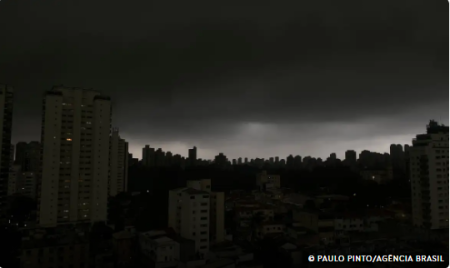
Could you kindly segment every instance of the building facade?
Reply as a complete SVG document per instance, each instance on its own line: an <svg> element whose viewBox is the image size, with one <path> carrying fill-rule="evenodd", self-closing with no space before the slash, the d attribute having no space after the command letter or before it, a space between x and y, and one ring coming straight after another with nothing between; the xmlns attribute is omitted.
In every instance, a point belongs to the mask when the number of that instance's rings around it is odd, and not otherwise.
<svg viewBox="0 0 450 268"><path fill-rule="evenodd" d="M17 143L16 147L16 151L15 164L20 165L23 171L38 172L40 168L41 146L40 142L33 141L28 143L22 142Z"/></svg>
<svg viewBox="0 0 450 268"><path fill-rule="evenodd" d="M265 170L261 173L257 174L256 179L256 184L259 189L264 191L265 190L271 190L278 189L282 186L281 185L280 175L272 175L268 174Z"/></svg>
<svg viewBox="0 0 450 268"><path fill-rule="evenodd" d="M204 179L202 180L195 180L187 182L187 187L208 192L209 192L210 196L210 243L219 243L225 241L225 201L224 192L211 192L211 179Z"/></svg>
<svg viewBox="0 0 450 268"><path fill-rule="evenodd" d="M107 211L109 168L111 117L111 101L109 97L103 96L100 92L88 89L68 88L60 86L46 92L43 102L42 135L42 169L38 184L38 196L39 224L44 227L50 227L60 224L84 221L88 222L107 221Z"/></svg>
<svg viewBox="0 0 450 268"><path fill-rule="evenodd" d="M148 231L150 232L139 233L139 243L143 259L140 261L145 264L149 267L162 268L173 267L177 267L180 256L180 247L178 243L172 239L168 237L164 231Z"/></svg>
<svg viewBox="0 0 450 268"><path fill-rule="evenodd" d="M151 146L147 145L142 149L142 164L145 166L150 167L154 167L155 165L155 149L150 147Z"/></svg>
<svg viewBox="0 0 450 268"><path fill-rule="evenodd" d="M427 134L417 135L413 141L413 145L409 150L410 176L412 199L412 203L413 225L429 229L441 229L449 227L449 212L448 208L449 200L449 183L448 185L449 173L448 145L449 137L449 130L448 126L439 125L436 121L431 121L427 127Z"/></svg>
<svg viewBox="0 0 450 268"><path fill-rule="evenodd" d="M5 220L7 203L6 197L8 193L8 182L11 159L11 140L12 124L13 102L13 97L14 93L12 87L5 85L0 85L0 150L1 148L0 157L0 221Z"/></svg>
<svg viewBox="0 0 450 268"><path fill-rule="evenodd" d="M128 154L128 143L123 139L119 135L118 129L114 129L111 136L110 141L110 149L111 147L110 156L110 166L109 189L109 196L115 196L119 193L127 191L128 179L128 163L129 159Z"/></svg>
<svg viewBox="0 0 450 268"><path fill-rule="evenodd" d="M190 188L180 188L169 191L169 204L168 223L169 227L174 229L181 237L195 241L195 246L196 252L206 258L209 250L210 240L210 192Z"/></svg>

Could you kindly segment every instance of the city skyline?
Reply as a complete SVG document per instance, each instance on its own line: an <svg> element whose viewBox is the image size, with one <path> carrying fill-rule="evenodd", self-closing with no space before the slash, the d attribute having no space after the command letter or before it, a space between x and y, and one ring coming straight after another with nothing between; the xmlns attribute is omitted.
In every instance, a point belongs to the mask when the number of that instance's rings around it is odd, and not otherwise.
<svg viewBox="0 0 450 268"><path fill-rule="evenodd" d="M197 5L178 3L177 11L164 2L137 1L127 7L117 0L89 2L15 1L0 1L0 31L4 32L0 48L0 83L13 86L16 92L13 131L13 143L40 139L41 94L55 85L96 89L113 99L113 124L130 144L130 150L136 157L145 143L187 156L187 148L198 146L200 158L211 158L221 151L231 158L299 154L325 158L332 151L341 157L346 149L387 152L390 143L409 144L412 137L422 130L423 123L433 119L448 125L448 27L447 2L411 1L405 6L402 2L381 1L365 6L355 2L337 4L334 0L323 3L260 3L257 8L251 6L202 2ZM109 13L99 18L98 14L107 5Z"/></svg>
<svg viewBox="0 0 450 268"><path fill-rule="evenodd" d="M407 145L412 145L412 140L415 134L411 135L411 137L407 135L402 136L398 135L391 139L387 139L385 144L383 143L385 149L377 150L377 149L381 148L376 145L360 145L362 146L360 150L349 147L345 149L345 146L341 147L343 149L339 151L323 151L322 155L308 154L306 150L293 151L285 155L273 154L248 156L244 155L231 156L223 151L219 151L215 152L208 149L206 155L203 149L197 147L197 159L214 160L214 157L222 153L229 158L229 160L241 158L255 159L259 158L268 160L271 157L280 157L280 159L286 159L289 155L307 157L320 158L324 160L330 156L330 154L335 153L338 159L345 160L345 152L348 150L352 150L356 152L358 157L361 152L366 150L371 152L384 154L385 153L390 153L390 144L398 144L402 146ZM170 152L174 155L178 154L182 157L188 158L188 151L195 146L181 145L177 148L177 147L169 144L169 146L160 146L157 144L150 144L143 141L142 144L146 144L140 148L135 144L130 144L129 149L129 153L135 158L142 160L142 149L148 145L154 149L162 149L164 153ZM13 146L20 142L30 142L30 141L18 141L17 143L13 143ZM439 124L448 125L438 120L437 120ZM405 138L408 142L401 143ZM423 130L423 123L421 129L417 133ZM350 146L353 143L346 143ZM329 148L328 144L327 148ZM38 141L31 141L34 142Z"/></svg>

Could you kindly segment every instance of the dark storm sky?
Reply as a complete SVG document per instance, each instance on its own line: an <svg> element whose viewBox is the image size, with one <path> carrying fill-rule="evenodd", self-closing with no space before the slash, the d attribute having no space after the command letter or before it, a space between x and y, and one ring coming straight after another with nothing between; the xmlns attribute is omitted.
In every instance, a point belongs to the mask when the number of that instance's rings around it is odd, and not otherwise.
<svg viewBox="0 0 450 268"><path fill-rule="evenodd" d="M39 139L42 92L57 84L93 88L113 96L113 123L130 143L131 152L140 157L140 148L146 144L186 155L188 146L199 146L199 157L210 158L221 151L231 157L264 157L293 154L310 155L324 157L335 151L341 157L346 149L388 151L391 143L409 143L416 133L422 133L428 120L434 118L448 124L448 1L442 0L318 1L239 1L65 0L0 0L0 83L12 84L16 90L13 141Z"/></svg>

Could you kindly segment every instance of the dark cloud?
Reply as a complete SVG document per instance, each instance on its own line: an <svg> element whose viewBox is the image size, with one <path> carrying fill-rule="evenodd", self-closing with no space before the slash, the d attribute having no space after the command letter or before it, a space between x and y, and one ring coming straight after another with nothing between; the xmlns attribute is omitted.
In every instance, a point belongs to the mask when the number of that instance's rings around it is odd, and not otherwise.
<svg viewBox="0 0 450 268"><path fill-rule="evenodd" d="M14 85L17 89L14 128L15 141L39 137L40 97L43 91L56 84L94 88L111 95L114 101L114 123L131 142L134 153L144 144L149 143L183 151L194 144L207 151L206 156L222 151L231 155L264 156L292 153L324 155L333 150L373 148L383 152L391 142L407 143L416 132L421 132L427 119L434 118L448 122L448 1L292 1L271 1L253 3L221 3L210 1L109 1L1 0L0 5L0 82Z"/></svg>

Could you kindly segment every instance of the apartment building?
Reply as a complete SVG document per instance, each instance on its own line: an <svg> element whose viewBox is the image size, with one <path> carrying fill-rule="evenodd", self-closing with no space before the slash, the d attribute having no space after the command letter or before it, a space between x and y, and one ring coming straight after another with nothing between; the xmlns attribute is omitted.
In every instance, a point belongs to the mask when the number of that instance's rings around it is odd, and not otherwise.
<svg viewBox="0 0 450 268"><path fill-rule="evenodd" d="M271 175L269 174L265 171L262 172L257 174L256 177L256 184L259 190L269 190L280 189L281 185L280 175Z"/></svg>
<svg viewBox="0 0 450 268"><path fill-rule="evenodd" d="M107 217L108 184L109 176L110 135L111 127L111 101L109 97L103 95L99 92L89 89L70 88L59 86L46 92L43 101L42 130L41 140L42 146L42 171L39 178L38 187L38 195L39 225L49 227L63 224L83 221L87 222L106 221Z"/></svg>
<svg viewBox="0 0 450 268"><path fill-rule="evenodd" d="M449 212L448 208L449 200L449 186L448 182L449 176L449 153L448 155L449 130L448 126L440 125L436 121L431 121L427 127L427 133L418 135L412 141L413 145L409 150L410 176L412 199L412 207L413 225L429 229L443 229L449 227Z"/></svg>
<svg viewBox="0 0 450 268"><path fill-rule="evenodd" d="M16 194L18 189L18 180L20 180L21 170L21 166L19 165L13 165L10 169L8 179L8 188L7 195L10 196Z"/></svg>
<svg viewBox="0 0 450 268"><path fill-rule="evenodd" d="M327 213L321 211L317 209L294 209L293 212L293 226L299 227L303 227L314 232L318 234L321 239L325 241L332 240L335 234L335 219L334 215Z"/></svg>
<svg viewBox="0 0 450 268"><path fill-rule="evenodd" d="M169 201L168 224L170 228L174 229L177 234L184 238L194 240L196 251L206 259L209 248L210 242L210 192L190 188L179 188L169 191Z"/></svg>
<svg viewBox="0 0 450 268"><path fill-rule="evenodd" d="M9 170L11 162L11 140L12 124L13 102L13 97L14 93L13 88L7 85L0 85L0 151L1 149L0 156L0 222L4 221L6 216L7 202L6 197L8 193L8 186Z"/></svg>
<svg viewBox="0 0 450 268"><path fill-rule="evenodd" d="M160 268L175 267L177 266L180 258L180 247L178 243L174 240L168 237L165 231L148 231L150 232L139 233L139 241L140 247L143 257L142 262L150 267Z"/></svg>
<svg viewBox="0 0 450 268"><path fill-rule="evenodd" d="M225 200L223 192L211 192L211 179L204 179L202 180L195 180L187 182L187 187L208 192L210 193L210 244L220 243L225 241Z"/></svg>
<svg viewBox="0 0 450 268"><path fill-rule="evenodd" d="M116 127L112 132L110 139L110 166L109 189L109 196L115 196L119 193L127 191L128 179L128 163L129 159L128 152L128 143L123 139L119 135L119 131Z"/></svg>
<svg viewBox="0 0 450 268"><path fill-rule="evenodd" d="M90 263L89 246L88 236L84 233L77 230L65 230L61 232L50 230L31 229L33 230L24 230L24 235L22 238L22 248L20 258L20 267L27 268L55 267L70 268L88 268Z"/></svg>
<svg viewBox="0 0 450 268"><path fill-rule="evenodd" d="M234 210L235 212L235 217L236 225L240 228L247 228L251 226L253 219L259 215L262 222L270 222L274 220L274 210L272 207L262 204L258 202L251 202L243 201L235 204Z"/></svg>
<svg viewBox="0 0 450 268"><path fill-rule="evenodd" d="M20 165L22 170L32 172L38 172L40 168L41 146L40 142L33 141L28 143L24 142L18 142L16 145L16 151L15 164Z"/></svg>

